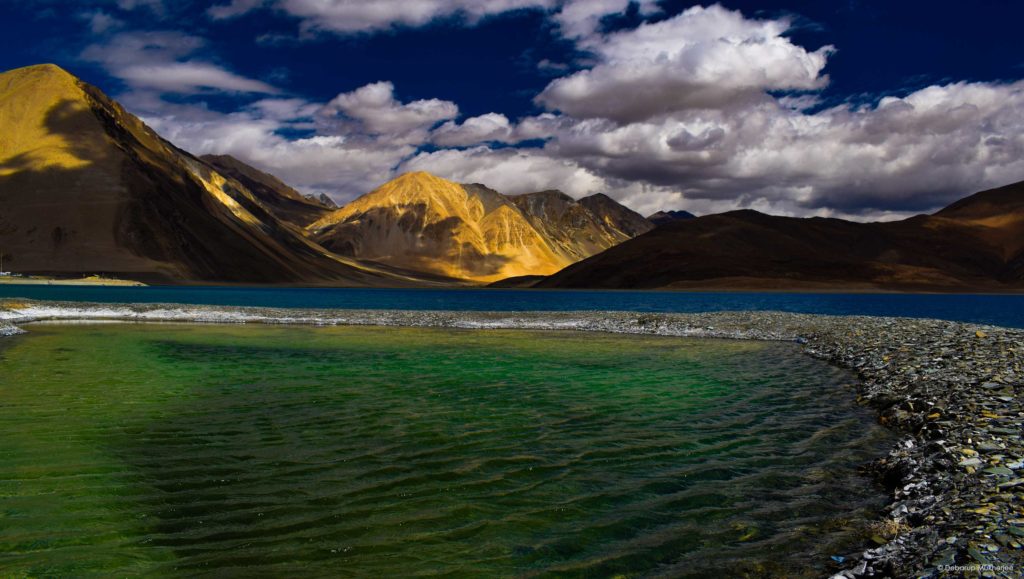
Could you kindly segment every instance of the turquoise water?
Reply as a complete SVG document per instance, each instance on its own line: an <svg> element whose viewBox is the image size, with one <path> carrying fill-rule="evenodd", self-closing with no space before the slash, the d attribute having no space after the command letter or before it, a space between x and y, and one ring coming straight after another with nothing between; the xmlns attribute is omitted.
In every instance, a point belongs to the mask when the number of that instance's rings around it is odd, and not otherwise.
<svg viewBox="0 0 1024 579"><path fill-rule="evenodd" d="M574 311L710 312L715 311L767 310L834 315L866 315L932 318L1024 328L1024 295L944 294L883 294L724 292L690 292L557 290L441 289L259 288L222 287L115 287L0 285L0 296L50 300L109 302L171 303L300 308L503 311Z"/></svg>
<svg viewBox="0 0 1024 579"><path fill-rule="evenodd" d="M856 550L885 493L857 472L858 465L883 453L892 440L866 410L853 405L852 375L801 354L792 344L548 332L359 328L35 324L0 346L0 576L408 576L426 574L460 577L819 576L831 569L829 555Z"/></svg>

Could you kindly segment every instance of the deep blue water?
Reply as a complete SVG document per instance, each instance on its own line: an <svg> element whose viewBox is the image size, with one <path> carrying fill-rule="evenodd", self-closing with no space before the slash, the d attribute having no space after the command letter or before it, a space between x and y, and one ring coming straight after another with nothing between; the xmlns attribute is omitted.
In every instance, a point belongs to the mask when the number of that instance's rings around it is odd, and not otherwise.
<svg viewBox="0 0 1024 579"><path fill-rule="evenodd" d="M914 294L719 292L685 292L566 290L550 291L490 289L371 289L315 288L163 287L117 287L0 285L0 296L47 300L110 302L174 303L301 308L506 311L551 311L596 310L659 312L696 312L742 310L767 310L842 315L872 315L935 318L1024 328L1024 295L944 294Z"/></svg>

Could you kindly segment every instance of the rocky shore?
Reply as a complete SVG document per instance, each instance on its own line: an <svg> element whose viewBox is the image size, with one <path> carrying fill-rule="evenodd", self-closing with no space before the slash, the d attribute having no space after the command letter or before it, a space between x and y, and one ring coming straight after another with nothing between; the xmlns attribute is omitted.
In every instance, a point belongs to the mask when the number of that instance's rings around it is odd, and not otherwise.
<svg viewBox="0 0 1024 579"><path fill-rule="evenodd" d="M110 320L143 322L308 324L315 325L380 325L482 329L568 330L735 339L782 340L799 342L808 354L852 370L860 376L859 399L877 410L882 423L903 434L889 455L868 466L891 493L891 502L862 552L840 558L834 577L1021 577L1024 573L1024 403L1024 330L921 319L807 315L771 312L737 312L694 314L656 314L613 312L543 312L521 313L311 310L197 306L88 304L7 300L0 303L0 335L19 333L21 324L50 320Z"/></svg>

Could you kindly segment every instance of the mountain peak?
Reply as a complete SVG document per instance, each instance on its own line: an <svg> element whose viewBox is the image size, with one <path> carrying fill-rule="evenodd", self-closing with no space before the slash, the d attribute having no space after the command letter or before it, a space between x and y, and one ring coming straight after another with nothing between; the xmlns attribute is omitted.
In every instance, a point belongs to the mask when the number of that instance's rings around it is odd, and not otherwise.
<svg viewBox="0 0 1024 579"><path fill-rule="evenodd" d="M416 171L402 174L362 197L388 195L394 203L408 202L423 195L431 196L441 192L445 197L453 195L465 197L465 190L456 183L424 171Z"/></svg>
<svg viewBox="0 0 1024 579"><path fill-rule="evenodd" d="M522 194L514 197L516 197L523 199L540 198L545 199L556 199L566 203L572 203L576 201L570 196L561 191L553 189L546 190Z"/></svg>
<svg viewBox="0 0 1024 579"><path fill-rule="evenodd" d="M0 141L0 175L11 174L23 169L39 170L50 168L67 169L82 168L95 161L104 149L104 130L93 113L89 98L77 78L55 65L43 64L0 73L0 127L4 136Z"/></svg>
<svg viewBox="0 0 1024 579"><path fill-rule="evenodd" d="M437 213L443 217L457 214L465 204L468 196L466 190L460 185L424 171L416 171L402 174L340 208L324 216L309 226L313 230L319 230L341 222L354 215L360 214L375 208L421 206Z"/></svg>
<svg viewBox="0 0 1024 579"><path fill-rule="evenodd" d="M392 184L401 184L406 186L413 185L433 185L439 182L453 183L449 181L425 171L414 171L404 173L385 184L385 186Z"/></svg>
<svg viewBox="0 0 1024 579"><path fill-rule="evenodd" d="M73 75L58 65L53 63L42 63L34 65L30 65L8 71L10 73L18 73L19 71L28 72L37 72L49 74L64 75L73 77Z"/></svg>
<svg viewBox="0 0 1024 579"><path fill-rule="evenodd" d="M62 68L54 64L41 64L29 66L0 73L0 93L4 94L31 91L32 95L39 99L52 100L56 97L70 98L76 100L82 98L84 94L79 85L81 81L76 77Z"/></svg>
<svg viewBox="0 0 1024 579"><path fill-rule="evenodd" d="M31 65L3 72L0 76L14 78L18 77L37 76L47 76L61 78L68 78L77 81L76 77L58 65L50 63L43 63L41 64Z"/></svg>
<svg viewBox="0 0 1024 579"><path fill-rule="evenodd" d="M648 216L647 219L656 225L660 225L676 221L692 219L696 217L694 214L684 210L662 210Z"/></svg>

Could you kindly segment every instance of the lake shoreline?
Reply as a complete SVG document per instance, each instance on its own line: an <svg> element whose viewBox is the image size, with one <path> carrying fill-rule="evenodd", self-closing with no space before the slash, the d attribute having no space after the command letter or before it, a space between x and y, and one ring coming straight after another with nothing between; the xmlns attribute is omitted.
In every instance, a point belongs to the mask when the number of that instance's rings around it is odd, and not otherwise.
<svg viewBox="0 0 1024 579"><path fill-rule="evenodd" d="M76 278L57 278L33 276L11 276L5 275L0 277L0 285L24 286L39 285L64 286L109 287L145 287L148 285L141 282L130 280L91 276Z"/></svg>
<svg viewBox="0 0 1024 579"><path fill-rule="evenodd" d="M728 339L788 341L800 343L807 354L851 370L859 376L858 400L877 410L881 423L902 434L895 448L868 468L891 492L885 518L877 522L873 545L845 559L838 577L955 575L989 565L994 577L1015 577L1024 565L1024 443L1021 436L1024 407L1024 330L940 320L757 312L727 312L684 314L609 312L477 312L373 310L316 310L147 304L103 304L0 300L0 335L23 333L22 324L46 321L90 321L394 326L463 329L565 330Z"/></svg>

